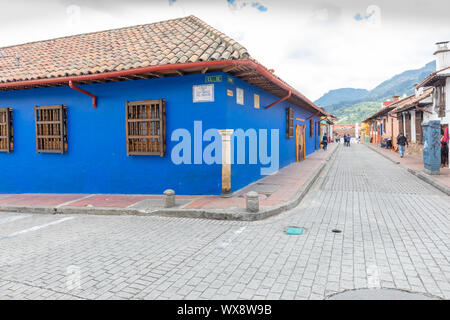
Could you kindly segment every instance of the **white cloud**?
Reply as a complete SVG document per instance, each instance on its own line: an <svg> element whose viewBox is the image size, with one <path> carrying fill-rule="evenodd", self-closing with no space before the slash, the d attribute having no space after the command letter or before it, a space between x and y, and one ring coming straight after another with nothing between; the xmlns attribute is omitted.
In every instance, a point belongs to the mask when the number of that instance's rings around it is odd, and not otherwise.
<svg viewBox="0 0 450 320"><path fill-rule="evenodd" d="M0 46L4 46L55 37L159 21L193 14L232 37L246 47L252 56L268 68L273 68L278 75L312 100L316 99L329 90L342 87L354 87L370 89L390 77L407 69L418 68L433 59L434 42L449 40L450 24L443 13L434 11L425 3L418 2L412 7L408 1L394 1L380 0L375 7L368 1L345 1L335 2L262 0L258 2L268 9L264 13L249 5L232 10L226 0L193 1L178 0L169 6L169 0L145 1L132 0L127 2L74 0L28 2L25 10L21 0L17 0L12 4L0 3L0 28L7 31L0 34ZM446 1L442 1L442 11L449 6ZM363 19L354 19L358 13Z"/></svg>

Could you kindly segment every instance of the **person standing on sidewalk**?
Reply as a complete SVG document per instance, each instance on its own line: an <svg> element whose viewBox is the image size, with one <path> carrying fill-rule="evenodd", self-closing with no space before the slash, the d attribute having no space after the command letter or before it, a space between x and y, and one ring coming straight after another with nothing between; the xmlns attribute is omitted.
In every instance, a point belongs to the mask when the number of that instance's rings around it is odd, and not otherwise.
<svg viewBox="0 0 450 320"><path fill-rule="evenodd" d="M322 140L323 148L325 152L327 150L328 138L326 133L325 133Z"/></svg>
<svg viewBox="0 0 450 320"><path fill-rule="evenodd" d="M449 149L448 144L449 140L448 133L448 128L445 128L446 131L441 134L441 141L440 139L441 145L441 166L442 168L448 166L448 160Z"/></svg>
<svg viewBox="0 0 450 320"><path fill-rule="evenodd" d="M403 158L404 157L405 147L406 146L408 145L408 142L406 138L401 131L397 138L397 142L401 158Z"/></svg>

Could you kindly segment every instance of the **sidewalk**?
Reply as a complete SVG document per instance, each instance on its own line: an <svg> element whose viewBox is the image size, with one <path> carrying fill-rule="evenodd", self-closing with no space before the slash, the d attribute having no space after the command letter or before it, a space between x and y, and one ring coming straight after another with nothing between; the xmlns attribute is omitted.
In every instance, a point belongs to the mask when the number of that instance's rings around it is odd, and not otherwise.
<svg viewBox="0 0 450 320"><path fill-rule="evenodd" d="M276 174L265 177L233 193L231 197L225 198L218 196L198 196L176 195L176 207L167 209L163 207L163 195L131 195L115 194L111 195L95 194L6 194L0 195L0 211L17 211L41 213L60 213L111 214L160 215L167 216L194 217L233 220L259 220L292 208L300 202L327 162L337 149L338 143L331 143L327 151L319 150L308 156L304 161L291 164L279 170ZM245 194L250 191L257 191L260 197L260 211L256 213L248 213L245 209Z"/></svg>
<svg viewBox="0 0 450 320"><path fill-rule="evenodd" d="M367 143L363 143L367 146L373 150L381 154L387 158L405 168L410 172L425 181L431 184L445 193L450 195L450 169L446 168L440 168L440 175L429 175L423 172L424 165L422 160L411 156L406 156L403 158L401 158L399 153L388 149L382 148L378 145Z"/></svg>

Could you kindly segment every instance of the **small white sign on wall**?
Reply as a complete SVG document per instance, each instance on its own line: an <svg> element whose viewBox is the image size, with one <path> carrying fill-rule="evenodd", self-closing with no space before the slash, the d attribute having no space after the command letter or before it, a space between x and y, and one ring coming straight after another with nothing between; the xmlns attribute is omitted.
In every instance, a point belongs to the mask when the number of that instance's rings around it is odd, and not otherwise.
<svg viewBox="0 0 450 320"><path fill-rule="evenodd" d="M201 102L214 102L214 84L207 84L203 85L194 85L193 88L193 101L194 103Z"/></svg>
<svg viewBox="0 0 450 320"><path fill-rule="evenodd" d="M244 90L240 88L236 88L236 103L242 105L244 105Z"/></svg>
<svg viewBox="0 0 450 320"><path fill-rule="evenodd" d="M254 108L259 109L260 107L260 99L259 95L255 94L254 95Z"/></svg>

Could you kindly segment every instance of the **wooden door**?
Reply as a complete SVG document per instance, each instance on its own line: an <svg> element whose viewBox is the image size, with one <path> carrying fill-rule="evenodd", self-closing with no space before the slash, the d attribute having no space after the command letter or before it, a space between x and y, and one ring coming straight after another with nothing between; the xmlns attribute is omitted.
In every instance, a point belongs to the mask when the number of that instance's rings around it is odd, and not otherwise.
<svg viewBox="0 0 450 320"><path fill-rule="evenodd" d="M315 122L314 129L314 136L315 150L317 150L317 122Z"/></svg>
<svg viewBox="0 0 450 320"><path fill-rule="evenodd" d="M305 126L303 125L296 125L296 161L301 161L305 159Z"/></svg>
<svg viewBox="0 0 450 320"><path fill-rule="evenodd" d="M394 119L391 118L390 120L391 126L391 137L392 145L395 137L394 136Z"/></svg>

